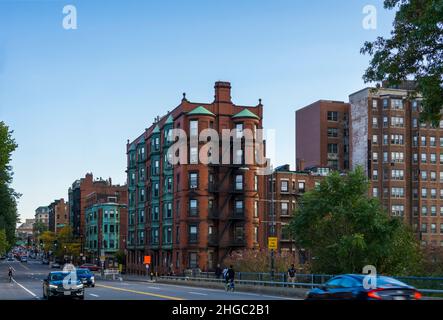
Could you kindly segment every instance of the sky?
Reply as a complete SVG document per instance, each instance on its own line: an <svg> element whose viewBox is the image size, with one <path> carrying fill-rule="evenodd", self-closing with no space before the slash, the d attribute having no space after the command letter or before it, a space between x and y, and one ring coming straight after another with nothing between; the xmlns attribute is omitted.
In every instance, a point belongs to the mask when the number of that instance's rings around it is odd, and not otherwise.
<svg viewBox="0 0 443 320"><path fill-rule="evenodd" d="M75 1L71 0L25 1L0 0L0 120L9 125L19 146L13 156L14 180L12 186L22 194L18 206L21 219L32 218L37 207L50 204L54 199L68 198L68 189L72 182L92 171L95 177L112 178L114 183L124 184L126 180L126 141L134 139L152 124L154 118L178 106L185 91L189 101L212 103L214 94L213 84L218 80L231 82L233 103L241 105L256 105L260 97L264 106L264 128L276 129L276 165L287 164L295 167L295 110L321 99L347 101L349 94L367 86L361 79L370 57L359 54L362 44L379 36L388 36L391 29L394 13L383 8L382 0L216 0ZM377 29L363 29L363 7L370 4L377 9ZM77 14L77 29L63 29L63 7L74 4Z"/></svg>

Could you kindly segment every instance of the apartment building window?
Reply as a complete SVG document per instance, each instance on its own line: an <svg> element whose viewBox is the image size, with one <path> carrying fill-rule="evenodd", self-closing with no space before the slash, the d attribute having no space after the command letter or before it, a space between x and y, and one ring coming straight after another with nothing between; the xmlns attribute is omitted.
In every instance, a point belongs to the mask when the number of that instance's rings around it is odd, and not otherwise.
<svg viewBox="0 0 443 320"><path fill-rule="evenodd" d="M404 139L402 134L395 134L391 135L391 143L395 145L403 145L404 143Z"/></svg>
<svg viewBox="0 0 443 320"><path fill-rule="evenodd" d="M386 134L384 135L383 136L383 145L388 145L389 143L388 135Z"/></svg>
<svg viewBox="0 0 443 320"><path fill-rule="evenodd" d="M282 202L281 205L281 215L285 216L289 215L289 203L286 202Z"/></svg>
<svg viewBox="0 0 443 320"><path fill-rule="evenodd" d="M383 128L387 128L388 126L389 121L387 116L384 116L383 119Z"/></svg>
<svg viewBox="0 0 443 320"><path fill-rule="evenodd" d="M170 227L167 227L163 228L163 235L164 243L167 244L172 244L172 227L168 226Z"/></svg>
<svg viewBox="0 0 443 320"><path fill-rule="evenodd" d="M198 147L190 147L190 163L193 164L197 164L198 162Z"/></svg>
<svg viewBox="0 0 443 320"><path fill-rule="evenodd" d="M403 100L399 99L392 99L391 102L392 108L395 109L399 110L403 110Z"/></svg>
<svg viewBox="0 0 443 320"><path fill-rule="evenodd" d="M334 160L328 159L328 163L327 166L333 169L337 170L338 168L338 160Z"/></svg>
<svg viewBox="0 0 443 320"><path fill-rule="evenodd" d="M189 254L189 268L194 269L192 268L196 268L198 267L197 254L198 253L192 252L190 253Z"/></svg>
<svg viewBox="0 0 443 320"><path fill-rule="evenodd" d="M236 200L235 203L235 214L238 215L243 215L244 211L243 210L243 200Z"/></svg>
<svg viewBox="0 0 443 320"><path fill-rule="evenodd" d="M443 183L443 171L440 171L439 174L439 179L440 183Z"/></svg>
<svg viewBox="0 0 443 320"><path fill-rule="evenodd" d="M436 181L437 180L436 176L436 172L435 171L431 171L430 174L430 180L432 181Z"/></svg>
<svg viewBox="0 0 443 320"><path fill-rule="evenodd" d="M158 175L160 172L160 162L159 160L155 160L154 163L154 171L153 173L154 175Z"/></svg>
<svg viewBox="0 0 443 320"><path fill-rule="evenodd" d="M418 136L415 136L414 134L413 138L413 142L412 143L413 147L417 147L418 145Z"/></svg>
<svg viewBox="0 0 443 320"><path fill-rule="evenodd" d="M427 198L427 189L426 188L422 188L421 191L421 197L423 198Z"/></svg>
<svg viewBox="0 0 443 320"><path fill-rule="evenodd" d="M376 180L374 181L378 180L378 170L373 170L372 176L373 180Z"/></svg>
<svg viewBox="0 0 443 320"><path fill-rule="evenodd" d="M421 211L421 215L423 216L427 216L428 209L427 206L422 206Z"/></svg>
<svg viewBox="0 0 443 320"><path fill-rule="evenodd" d="M258 191L258 175L254 175L254 191Z"/></svg>
<svg viewBox="0 0 443 320"><path fill-rule="evenodd" d="M372 143L374 144L378 144L378 136L377 135L373 135L372 139Z"/></svg>
<svg viewBox="0 0 443 320"><path fill-rule="evenodd" d="M328 132L328 137L338 137L338 128L328 128L327 134Z"/></svg>
<svg viewBox="0 0 443 320"><path fill-rule="evenodd" d="M166 189L168 193L170 193L174 190L173 189L172 177L168 177L166 180Z"/></svg>
<svg viewBox="0 0 443 320"><path fill-rule="evenodd" d="M432 188L431 191L431 199L436 199L437 197L437 190L434 188Z"/></svg>
<svg viewBox="0 0 443 320"><path fill-rule="evenodd" d="M439 128L443 128L443 120L440 120L439 124Z"/></svg>
<svg viewBox="0 0 443 320"><path fill-rule="evenodd" d="M403 163L404 161L404 153L402 152L392 152L391 155L391 160L392 162Z"/></svg>
<svg viewBox="0 0 443 320"><path fill-rule="evenodd" d="M421 156L421 161L422 163L426 163L427 161L427 157L426 153L422 153Z"/></svg>
<svg viewBox="0 0 443 320"><path fill-rule="evenodd" d="M158 244L159 242L159 229L157 228L153 228L151 232L151 236L152 244Z"/></svg>
<svg viewBox="0 0 443 320"><path fill-rule="evenodd" d="M158 221L159 219L159 208L158 206L154 206L152 210L152 220L154 221Z"/></svg>
<svg viewBox="0 0 443 320"><path fill-rule="evenodd" d="M239 149L240 150L236 150L235 158L234 163L235 164L243 164L243 150Z"/></svg>
<svg viewBox="0 0 443 320"><path fill-rule="evenodd" d="M334 111L328 111L327 114L327 120L330 121L338 121L338 112Z"/></svg>
<svg viewBox="0 0 443 320"><path fill-rule="evenodd" d="M430 141L430 145L431 147L435 147L436 145L436 138L435 136L431 136L429 137ZM440 140L440 145L441 143L441 138Z"/></svg>
<svg viewBox="0 0 443 320"><path fill-rule="evenodd" d="M420 122L420 127L422 128L426 128L427 127L427 123L425 122Z"/></svg>
<svg viewBox="0 0 443 320"><path fill-rule="evenodd" d="M140 202L144 202L145 200L145 192L144 188L143 188L139 190L139 200Z"/></svg>
<svg viewBox="0 0 443 320"><path fill-rule="evenodd" d="M196 172L191 172L193 173L189 173L189 188L192 189L197 189L198 187L198 173Z"/></svg>
<svg viewBox="0 0 443 320"><path fill-rule="evenodd" d="M377 117L373 117L372 120L372 127L374 128L378 128L378 119Z"/></svg>
<svg viewBox="0 0 443 320"><path fill-rule="evenodd" d="M191 120L190 123L190 136L195 138L196 137L198 136L198 120Z"/></svg>
<svg viewBox="0 0 443 320"><path fill-rule="evenodd" d="M144 223L145 221L145 212L142 208L140 211L139 209L139 223Z"/></svg>
<svg viewBox="0 0 443 320"><path fill-rule="evenodd" d="M165 210L166 218L168 219L172 218L172 204L173 203L169 202L165 204Z"/></svg>
<svg viewBox="0 0 443 320"><path fill-rule="evenodd" d="M415 99L413 102L412 100L412 111L417 112L418 110L418 103Z"/></svg>
<svg viewBox="0 0 443 320"><path fill-rule="evenodd" d="M289 190L289 181L285 180L282 180L281 183L281 192L288 192Z"/></svg>
<svg viewBox="0 0 443 320"><path fill-rule="evenodd" d="M384 163L388 163L389 162L388 153L389 152L383 152L383 161Z"/></svg>
<svg viewBox="0 0 443 320"><path fill-rule="evenodd" d="M391 126L396 127L403 127L404 125L404 118L402 117L393 116L392 118L391 116Z"/></svg>
<svg viewBox="0 0 443 320"><path fill-rule="evenodd" d="M254 217L257 218L259 217L259 203L256 199L254 202Z"/></svg>
<svg viewBox="0 0 443 320"><path fill-rule="evenodd" d="M418 155L419 154L415 153L413 155L413 163L418 163Z"/></svg>
<svg viewBox="0 0 443 320"><path fill-rule="evenodd" d="M337 154L338 152L338 144L328 144L328 153Z"/></svg>
<svg viewBox="0 0 443 320"><path fill-rule="evenodd" d="M431 208L431 216L437 216L437 207L434 205L432 205Z"/></svg>
<svg viewBox="0 0 443 320"><path fill-rule="evenodd" d="M418 216L418 208L419 207L415 206L413 208L413 216L416 217Z"/></svg>
<svg viewBox="0 0 443 320"><path fill-rule="evenodd" d="M392 205L391 210L393 216L398 216L400 217L404 215L404 205Z"/></svg>
<svg viewBox="0 0 443 320"><path fill-rule="evenodd" d="M417 118L413 118L412 121L412 126L413 128L417 128L418 126L418 119Z"/></svg>
<svg viewBox="0 0 443 320"><path fill-rule="evenodd" d="M389 100L387 99L383 99L383 109L388 109L389 105L388 102L389 104Z"/></svg>
<svg viewBox="0 0 443 320"><path fill-rule="evenodd" d="M197 216L198 214L198 200L196 199L190 199L189 202L189 215L192 216Z"/></svg>
<svg viewBox="0 0 443 320"><path fill-rule="evenodd" d="M234 231L234 237L236 241L243 241L244 239L244 227L242 226L235 226Z"/></svg>
<svg viewBox="0 0 443 320"><path fill-rule="evenodd" d="M145 238L144 235L145 235L144 231L139 231L139 236L138 234L139 240L139 245L143 245L145 243L144 238Z"/></svg>
<svg viewBox="0 0 443 320"><path fill-rule="evenodd" d="M154 196L155 197L159 197L159 184L160 183L156 182L154 184L154 190L153 188Z"/></svg>
<svg viewBox="0 0 443 320"><path fill-rule="evenodd" d="M372 100L372 109L377 109L378 107L378 101L376 100Z"/></svg>
<svg viewBox="0 0 443 320"><path fill-rule="evenodd" d="M377 187L373 187L373 197L378 197L378 188Z"/></svg>
<svg viewBox="0 0 443 320"><path fill-rule="evenodd" d="M437 230L436 225L437 224L433 223L431 225L431 233L433 234L437 233Z"/></svg>
<svg viewBox="0 0 443 320"><path fill-rule="evenodd" d="M299 183L298 181L298 189L299 193L304 193L305 191L305 183L304 181L300 181Z"/></svg>
<svg viewBox="0 0 443 320"><path fill-rule="evenodd" d="M235 178L235 190L243 190L243 175L236 175Z"/></svg>
<svg viewBox="0 0 443 320"><path fill-rule="evenodd" d="M391 174L391 178L395 180L403 180L404 178L404 170L399 169L395 169L393 170L392 170Z"/></svg>
<svg viewBox="0 0 443 320"><path fill-rule="evenodd" d="M426 146L426 136L421 136L421 146Z"/></svg>
<svg viewBox="0 0 443 320"><path fill-rule="evenodd" d="M440 199L443 199L443 189L440 189Z"/></svg>
<svg viewBox="0 0 443 320"><path fill-rule="evenodd" d="M377 152L373 152L373 160L374 162L378 162L378 153Z"/></svg>
<svg viewBox="0 0 443 320"><path fill-rule="evenodd" d="M436 155L435 153L431 153L430 156L430 160L431 164L436 164L437 160Z"/></svg>
<svg viewBox="0 0 443 320"><path fill-rule="evenodd" d="M258 227L254 227L254 236L253 234L254 238L254 242L257 243L258 243Z"/></svg>
<svg viewBox="0 0 443 320"><path fill-rule="evenodd" d="M135 186L136 175L135 172L134 172L130 174L130 184L131 186Z"/></svg>
<svg viewBox="0 0 443 320"><path fill-rule="evenodd" d="M198 239L198 226L196 225L190 225L189 228L189 242L192 243L196 243Z"/></svg>
<svg viewBox="0 0 443 320"><path fill-rule="evenodd" d="M243 123L237 123L236 126L236 138L239 139L243 137Z"/></svg>
<svg viewBox="0 0 443 320"><path fill-rule="evenodd" d="M391 193L392 195L392 197L399 198L403 198L404 196L404 188L396 187L392 187Z"/></svg>

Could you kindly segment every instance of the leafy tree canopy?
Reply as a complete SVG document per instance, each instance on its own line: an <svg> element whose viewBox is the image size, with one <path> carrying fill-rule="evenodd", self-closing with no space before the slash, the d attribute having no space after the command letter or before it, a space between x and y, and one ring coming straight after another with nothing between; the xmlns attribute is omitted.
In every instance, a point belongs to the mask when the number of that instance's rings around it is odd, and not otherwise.
<svg viewBox="0 0 443 320"><path fill-rule="evenodd" d="M397 9L390 38L379 37L373 42L366 42L361 50L362 54L368 54L372 56L370 64L363 77L366 82L377 81L386 81L391 85L397 85L406 80L415 80L417 84L416 92L420 93L423 98L423 111L421 116L423 121L431 122L435 127L440 119L440 111L443 105L443 0L384 0L385 9Z"/></svg>

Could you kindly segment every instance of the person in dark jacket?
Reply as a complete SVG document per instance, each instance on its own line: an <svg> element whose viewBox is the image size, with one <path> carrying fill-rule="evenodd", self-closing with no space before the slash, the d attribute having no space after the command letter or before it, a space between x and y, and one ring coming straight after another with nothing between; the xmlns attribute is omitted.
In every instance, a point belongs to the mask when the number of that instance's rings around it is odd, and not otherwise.
<svg viewBox="0 0 443 320"><path fill-rule="evenodd" d="M234 288L234 285L235 273L234 269L232 265L230 265L230 266L226 273L226 285L227 290L231 289L233 292Z"/></svg>
<svg viewBox="0 0 443 320"><path fill-rule="evenodd" d="M215 276L217 279L221 279L220 278L222 274L222 268L221 270L220 264L218 264L215 270Z"/></svg>

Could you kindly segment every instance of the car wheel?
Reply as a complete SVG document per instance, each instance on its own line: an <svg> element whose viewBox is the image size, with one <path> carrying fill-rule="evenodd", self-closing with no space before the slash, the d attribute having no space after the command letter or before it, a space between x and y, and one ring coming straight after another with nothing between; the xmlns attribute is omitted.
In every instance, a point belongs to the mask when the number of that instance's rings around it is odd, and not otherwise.
<svg viewBox="0 0 443 320"><path fill-rule="evenodd" d="M95 284L92 284L91 287L95 287Z"/></svg>

